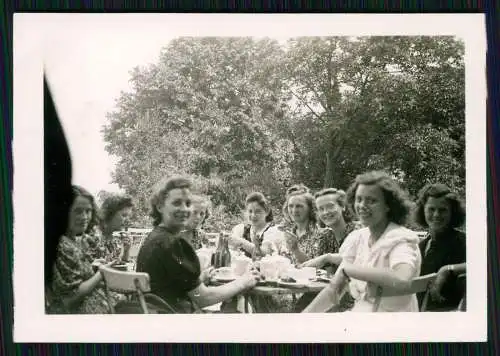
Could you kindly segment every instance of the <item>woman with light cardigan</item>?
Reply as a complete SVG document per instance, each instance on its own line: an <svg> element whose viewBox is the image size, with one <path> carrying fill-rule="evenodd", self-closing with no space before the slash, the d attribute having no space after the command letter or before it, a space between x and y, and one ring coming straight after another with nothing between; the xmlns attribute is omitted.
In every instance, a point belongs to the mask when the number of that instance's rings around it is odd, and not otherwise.
<svg viewBox="0 0 500 356"><path fill-rule="evenodd" d="M338 304L346 285L355 301L351 312L419 312L416 295L390 297L382 297L378 306L376 302L377 287L405 290L414 278L420 275L421 257L418 245L418 238L414 232L401 226L410 211L408 200L396 181L384 172L368 172L357 177L349 189L347 199L365 227L354 231L347 236L339 252L342 261L330 283L311 303L303 312L324 312Z"/></svg>

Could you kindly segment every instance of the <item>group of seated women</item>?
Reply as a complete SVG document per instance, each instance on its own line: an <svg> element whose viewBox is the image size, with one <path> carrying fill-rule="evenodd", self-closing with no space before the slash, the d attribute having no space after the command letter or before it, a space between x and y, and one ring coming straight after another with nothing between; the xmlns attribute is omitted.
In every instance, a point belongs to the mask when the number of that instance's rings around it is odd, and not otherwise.
<svg viewBox="0 0 500 356"><path fill-rule="evenodd" d="M245 201L245 222L234 227L229 238L232 247L255 259L272 254L286 255L298 267L314 267L329 270L332 281L319 293L306 293L293 302L292 312L314 312L371 311L384 312L419 311L422 295L407 295L382 298L375 303L376 288L405 289L415 277L436 272L437 277L431 289L427 311L455 311L464 298L465 285L457 281L457 276L465 272L465 234L457 229L465 222L465 211L456 193L443 184L431 184L422 188L413 210L415 221L428 231L424 240L404 226L411 211L411 203L397 182L386 173L373 171L358 176L346 191L330 188L313 193L301 184L287 189L283 210L284 221L274 222L271 205L263 194L256 192L249 194ZM209 283L212 269L201 266L196 250L204 244L203 224L210 213L210 202L206 198L192 194L192 183L187 178L175 177L159 183L151 198L152 232L144 239L137 256L136 271L149 273L152 292L167 302L179 313L195 313L207 306L230 301L256 285L260 277L256 270L251 270L227 284L214 286ZM75 196L69 217L68 231L60 240L54 271L49 310L56 313L107 313L109 309L103 290L102 276L99 269L119 259L128 260L130 240L115 241L112 232L124 228L132 203L129 197L117 196L107 198L98 214L93 197L83 189L74 187ZM273 298L261 298L257 312L273 312ZM114 303L119 303L121 295L115 295Z"/></svg>

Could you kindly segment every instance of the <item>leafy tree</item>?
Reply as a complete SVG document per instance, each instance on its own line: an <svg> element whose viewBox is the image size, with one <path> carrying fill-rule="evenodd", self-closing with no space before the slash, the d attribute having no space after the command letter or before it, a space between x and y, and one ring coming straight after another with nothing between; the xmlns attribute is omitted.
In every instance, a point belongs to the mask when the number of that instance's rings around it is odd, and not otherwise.
<svg viewBox="0 0 500 356"><path fill-rule="evenodd" d="M386 169L392 172L402 172L406 184L413 193L426 181L441 180L459 189L464 186L464 94L463 44L450 37L371 37L355 38L335 37L317 38L299 38L289 41L286 68L292 94L296 97L304 121L295 124L295 128L291 130L295 142L300 141L301 161L293 164L297 169L293 172L310 172L308 183L312 186L319 186L318 177L324 176L323 186L346 187L354 176L368 169ZM305 135L306 119L311 124Z"/></svg>
<svg viewBox="0 0 500 356"><path fill-rule="evenodd" d="M289 142L269 129L283 116L286 100L282 82L276 73L283 52L278 43L267 39L256 41L250 38L181 38L171 42L161 53L159 63L145 68L136 68L131 72L133 88L132 93L123 93L117 102L117 110L109 114L110 123L103 129L108 152L120 157L113 179L130 194L138 198L145 211L151 186L166 174L189 174L199 181L205 180L205 190L218 204L224 203L231 213L237 213L244 193L232 187L254 184L255 189L272 191L286 181L291 174L287 164L292 154L289 150Z"/></svg>

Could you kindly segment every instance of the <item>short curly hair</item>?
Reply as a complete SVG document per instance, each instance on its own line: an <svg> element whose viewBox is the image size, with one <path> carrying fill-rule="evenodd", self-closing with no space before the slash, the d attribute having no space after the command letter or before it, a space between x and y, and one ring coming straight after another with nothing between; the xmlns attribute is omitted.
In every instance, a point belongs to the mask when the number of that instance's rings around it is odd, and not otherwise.
<svg viewBox="0 0 500 356"><path fill-rule="evenodd" d="M249 204L254 202L256 203L268 212L265 219L266 222L270 222L274 219L271 205L270 204L266 197L262 193L258 192L253 192L249 194L248 195L245 200L245 206Z"/></svg>
<svg viewBox="0 0 500 356"><path fill-rule="evenodd" d="M211 215L211 203L210 199L206 196L200 195L193 195L192 198L192 204L199 204L204 206L205 208L205 216L202 222L201 221L201 225L203 225Z"/></svg>
<svg viewBox="0 0 500 356"><path fill-rule="evenodd" d="M117 212L125 208L133 208L133 202L131 197L127 195L121 194L111 194L105 198L101 205L100 214L101 212L101 222L105 224L111 220Z"/></svg>
<svg viewBox="0 0 500 356"><path fill-rule="evenodd" d="M158 210L158 206L164 203L167 196L170 191L176 189L191 189L192 185L191 181L185 177L179 176L174 177L162 179L153 189L153 193L150 199L150 215L153 219L153 226L158 226L162 221L162 214Z"/></svg>
<svg viewBox="0 0 500 356"><path fill-rule="evenodd" d="M306 189L301 188L301 189L294 190L286 195L286 199L283 206L282 211L284 218L287 223L293 223L293 221L289 214L288 209L288 205L290 198L300 196L304 197L309 210L308 218L310 223L316 224L317 222L316 209L314 196L310 192L310 190L304 186Z"/></svg>
<svg viewBox="0 0 500 356"><path fill-rule="evenodd" d="M425 186L419 191L414 213L414 219L416 223L425 228L429 227L428 226L425 216L425 205L430 197L439 198L443 197L450 203L451 212L450 227L454 228L462 226L465 221L466 215L465 209L462 201L456 192L452 191L447 185L439 183L430 183Z"/></svg>
<svg viewBox="0 0 500 356"><path fill-rule="evenodd" d="M347 206L346 197L348 196L344 190L333 188L325 188L315 193L314 196L315 200L322 196L329 195L335 195L335 200L339 206L343 208L342 215L346 223L351 222L352 220L352 215L350 210ZM325 225L318 216L317 220L320 227L325 227Z"/></svg>
<svg viewBox="0 0 500 356"><path fill-rule="evenodd" d="M382 171L371 171L358 175L347 191L347 202L352 211L355 211L354 206L356 192L359 185L377 185L382 191L385 202L389 208L388 216L388 220L399 225L405 224L411 209L411 203L406 192L400 187L399 183L386 172Z"/></svg>
<svg viewBox="0 0 500 356"><path fill-rule="evenodd" d="M98 209L94 198L92 194L82 187L80 186L74 185L72 186L73 196L73 202L80 196L85 198L89 200L91 204L92 209L92 213L90 221L85 232L87 234L92 233L95 226L97 226L100 222L99 218Z"/></svg>

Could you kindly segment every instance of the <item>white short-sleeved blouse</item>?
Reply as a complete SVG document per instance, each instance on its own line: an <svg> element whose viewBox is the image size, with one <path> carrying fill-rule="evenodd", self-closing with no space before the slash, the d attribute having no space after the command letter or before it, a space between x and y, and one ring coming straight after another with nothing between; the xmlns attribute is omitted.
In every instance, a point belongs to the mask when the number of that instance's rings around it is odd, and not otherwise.
<svg viewBox="0 0 500 356"><path fill-rule="evenodd" d="M340 253L346 262L361 266L368 267L388 268L393 269L399 264L404 263L411 266L414 278L420 275L421 257L418 245L418 237L413 231L393 223L390 223L380 238L370 247L369 244L370 232L368 228L359 229L354 231L346 237L345 241L340 249ZM349 285L349 289L356 302L352 311L365 312L372 312L375 299L375 287L366 282L352 279ZM381 298L380 305L377 312L419 312L416 295L410 295L408 296L386 297Z"/></svg>

